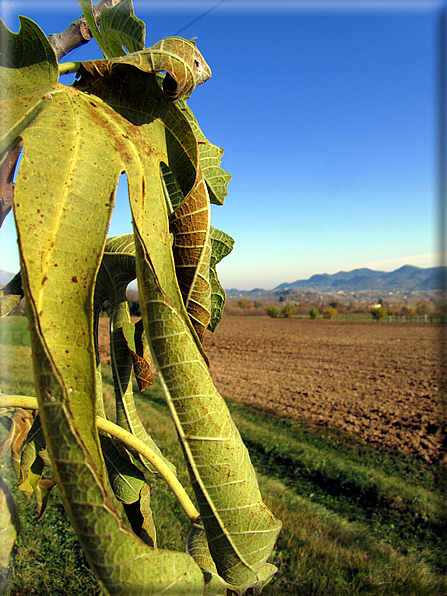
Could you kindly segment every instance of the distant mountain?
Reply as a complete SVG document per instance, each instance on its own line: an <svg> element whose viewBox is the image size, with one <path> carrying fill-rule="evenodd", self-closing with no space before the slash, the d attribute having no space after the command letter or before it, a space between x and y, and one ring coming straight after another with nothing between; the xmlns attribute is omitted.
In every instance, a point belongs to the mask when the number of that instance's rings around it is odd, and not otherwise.
<svg viewBox="0 0 447 596"><path fill-rule="evenodd" d="M15 274L1 270L0 271L0 287L6 284L13 278Z"/></svg>
<svg viewBox="0 0 447 596"><path fill-rule="evenodd" d="M422 291L441 289L442 277L447 275L447 267L421 268L409 265L405 265L397 270L390 272L372 270L367 268L355 269L349 272L343 271L333 274L317 274L306 280L298 280L292 283L282 283L273 290L285 290L289 289L322 291L323 292L336 292L341 291L348 292L369 291L399 291L403 292Z"/></svg>

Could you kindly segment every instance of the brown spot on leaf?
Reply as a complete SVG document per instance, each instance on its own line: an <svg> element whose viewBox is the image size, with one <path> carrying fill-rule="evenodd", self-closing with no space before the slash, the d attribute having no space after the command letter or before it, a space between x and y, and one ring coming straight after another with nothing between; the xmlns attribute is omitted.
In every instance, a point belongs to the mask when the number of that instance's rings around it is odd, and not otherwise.
<svg viewBox="0 0 447 596"><path fill-rule="evenodd" d="M73 276L72 278L72 282L74 283L78 283L78 281L77 277Z"/></svg>

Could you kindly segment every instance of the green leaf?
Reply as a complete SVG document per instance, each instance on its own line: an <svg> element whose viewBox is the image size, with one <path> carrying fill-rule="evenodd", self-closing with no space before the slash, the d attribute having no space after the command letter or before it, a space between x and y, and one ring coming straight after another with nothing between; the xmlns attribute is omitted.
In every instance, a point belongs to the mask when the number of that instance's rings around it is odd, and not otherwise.
<svg viewBox="0 0 447 596"><path fill-rule="evenodd" d="M145 30L145 26L144 22L137 18L134 13L133 4L131 0L122 0L117 4L111 7L104 6L101 13L100 24L100 30L98 27L94 15L91 0L78 0L87 23L94 37L105 56L109 58L125 55L125 46L129 52L135 52L144 48Z"/></svg>
<svg viewBox="0 0 447 596"><path fill-rule="evenodd" d="M0 567L7 568L9 564L10 554L20 530L20 519L12 496L8 487L0 476Z"/></svg>
<svg viewBox="0 0 447 596"><path fill-rule="evenodd" d="M185 98L177 100L176 104L182 111L190 124L198 142L201 167L206 184L208 189L210 201L212 204L222 205L227 194L227 186L232 176L220 167L221 159L224 153L223 149L209 142L203 134L195 117L187 104Z"/></svg>
<svg viewBox="0 0 447 596"><path fill-rule="evenodd" d="M132 325L126 295L126 287L136 276L135 249L132 233L107 239L101 264L96 281L94 302L95 320L94 327L97 341L97 331L100 311L104 300L110 300L110 321L111 357L116 399L117 424L144 442L161 457L174 472L176 468L164 458L160 450L145 429L137 412L133 396L132 383L132 368L136 366L136 374L141 390L150 384L149 347L144 336L142 324ZM153 474L155 470L140 454L134 454Z"/></svg>
<svg viewBox="0 0 447 596"><path fill-rule="evenodd" d="M94 86L95 80L105 78L110 78L114 69L119 65L130 65L146 73L167 72L163 82L165 101L174 101L185 95L189 96L195 88L211 77L211 70L198 50L195 43L179 37L167 37L150 48L120 57L94 61L83 62L78 72L81 77L80 81L76 83L77 88L84 90Z"/></svg>
<svg viewBox="0 0 447 596"><path fill-rule="evenodd" d="M202 341L207 327L211 318L211 290L209 275L211 253L210 228L210 206L206 186L202 178L198 178L197 182L182 202L169 217L169 228L174 238L172 249L175 265L176 276L185 307L200 341Z"/></svg>
<svg viewBox="0 0 447 596"><path fill-rule="evenodd" d="M20 477L21 457L20 453L23 445L27 438L31 428L32 428L34 417L34 412L20 408L16 408L12 416L12 425L1 451L3 455L5 448L11 448L11 459L14 471L18 479Z"/></svg>
<svg viewBox="0 0 447 596"><path fill-rule="evenodd" d="M143 473L131 462L128 455L124 449L116 444L113 439L102 432L100 439L110 482L116 498L123 503L125 511L134 532L145 542L151 546L156 546L156 532L150 507L150 490Z"/></svg>
<svg viewBox="0 0 447 596"><path fill-rule="evenodd" d="M40 492L38 506L38 514L43 515L41 509L47 493L49 494L56 482L47 450L41 422L39 414L37 415L29 432L21 453L20 464L19 488L28 497L39 488Z"/></svg>
<svg viewBox="0 0 447 596"><path fill-rule="evenodd" d="M211 302L211 320L208 329L214 332L222 317L226 299L226 294L219 281L217 275L216 267L219 262L232 251L234 244L234 240L227 234L212 227L210 232L212 247L210 266Z"/></svg>
<svg viewBox="0 0 447 596"><path fill-rule="evenodd" d="M55 53L45 35L38 25L28 18L20 16L20 29L18 34L11 33L0 19L0 71L1 91L0 95L2 108L0 114L0 156L6 150L16 144L17 138L49 100L52 91L57 84L58 76L58 67Z"/></svg>
<svg viewBox="0 0 447 596"><path fill-rule="evenodd" d="M174 176L170 170L167 165L161 162L160 169L162 177L163 189L165 196L166 201L169 215L183 202L184 196Z"/></svg>
<svg viewBox="0 0 447 596"><path fill-rule="evenodd" d="M24 294L23 291L20 272L14 276L13 279L0 290L0 319L10 314L19 303Z"/></svg>
<svg viewBox="0 0 447 596"><path fill-rule="evenodd" d="M140 393L153 384L150 368L150 350L148 342L146 338L142 321L140 320L134 324L129 322L125 323L122 328L124 337L126 341L128 349L132 359L134 372Z"/></svg>
<svg viewBox="0 0 447 596"><path fill-rule="evenodd" d="M98 27L95 17L91 0L78 0L80 6L84 17L90 31L98 45L101 50L106 57L110 57L109 50L107 45L107 41L105 40Z"/></svg>
<svg viewBox="0 0 447 596"><path fill-rule="evenodd" d="M52 490L57 484L55 477L41 477L35 489L36 503L37 510L38 514L38 521L41 520L46 510Z"/></svg>
<svg viewBox="0 0 447 596"><path fill-rule="evenodd" d="M146 543L153 546L156 546L156 530L150 505L150 487L146 484L144 484L141 489L138 502L124 505L125 512L135 534L141 538Z"/></svg>
<svg viewBox="0 0 447 596"><path fill-rule="evenodd" d="M144 48L145 34L145 26L144 22L136 17L134 13L133 4L131 0L121 0L119 3L111 7L106 5L103 9L101 15L100 27L102 35L106 42L111 56L117 56L124 55L126 51L131 53L139 51Z"/></svg>
<svg viewBox="0 0 447 596"><path fill-rule="evenodd" d="M232 587L224 581L219 575L215 564L209 549L204 528L200 523L200 517L195 524L193 524L187 536L186 543L186 552L191 555L202 570L205 578L205 589L204 596L227 596L228 589Z"/></svg>

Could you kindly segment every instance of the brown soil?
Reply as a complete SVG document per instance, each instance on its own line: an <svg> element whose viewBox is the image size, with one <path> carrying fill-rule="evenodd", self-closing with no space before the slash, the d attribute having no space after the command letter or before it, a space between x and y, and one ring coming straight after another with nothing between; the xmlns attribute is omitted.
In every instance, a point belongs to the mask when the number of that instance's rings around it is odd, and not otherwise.
<svg viewBox="0 0 447 596"><path fill-rule="evenodd" d="M98 333L98 339L99 355L101 364L111 364L110 350L109 337L109 318L105 317L101 317L99 320Z"/></svg>
<svg viewBox="0 0 447 596"><path fill-rule="evenodd" d="M213 379L221 394L248 404L253 404L273 413L297 419L306 419L325 426L343 428L367 441L401 449L418 454L428 461L439 459L444 417L440 403L440 376L441 368L440 327L436 325L287 319L225 316L214 334L207 333L204 346L210 360Z"/></svg>
<svg viewBox="0 0 447 596"><path fill-rule="evenodd" d="M442 357L440 346L440 326L432 324L379 323L225 316L214 334L207 332L204 343L215 384L222 395L244 403L254 405L270 413L297 419L305 419L324 426L341 428L370 442L397 448L417 454L427 461L435 461L439 458L445 425L440 392ZM102 363L110 364L110 352L108 344L108 319L100 319L100 354Z"/></svg>

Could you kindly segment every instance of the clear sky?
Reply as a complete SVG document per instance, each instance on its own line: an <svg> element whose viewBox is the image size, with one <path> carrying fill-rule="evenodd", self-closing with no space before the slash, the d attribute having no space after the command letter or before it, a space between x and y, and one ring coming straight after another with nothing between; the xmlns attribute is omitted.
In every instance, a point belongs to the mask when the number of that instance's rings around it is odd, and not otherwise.
<svg viewBox="0 0 447 596"><path fill-rule="evenodd" d="M224 207L212 206L212 225L230 234L236 240L234 251L217 268L221 282L226 289L272 288L279 284L307 278L316 273L330 273L362 267L391 271L405 264L427 267L439 264L437 173L436 71L437 65L436 29L441 2L428 1L335 1L134 0L135 14L146 22L146 47L177 33L186 38L197 37L196 44L213 71L212 78L194 91L189 103L208 139L225 150L221 166L233 175ZM31 17L48 34L62 31L81 14L76 0L0 0L1 17L11 30L18 31L18 13ZM11 214L0 231L0 269L14 272L19 268ZM116 235L132 231L125 183L118 184L117 205L108 235ZM68 55L64 61L101 58L94 41Z"/></svg>

